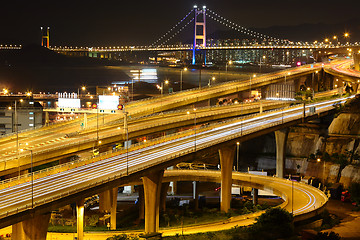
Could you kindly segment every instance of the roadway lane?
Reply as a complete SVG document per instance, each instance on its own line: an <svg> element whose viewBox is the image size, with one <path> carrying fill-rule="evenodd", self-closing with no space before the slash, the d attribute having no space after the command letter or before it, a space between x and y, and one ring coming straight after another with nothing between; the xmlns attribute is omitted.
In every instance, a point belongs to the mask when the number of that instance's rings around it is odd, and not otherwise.
<svg viewBox="0 0 360 240"><path fill-rule="evenodd" d="M36 162L36 155L44 152L57 151L67 148L72 145L77 145L80 143L92 142L97 140L99 135L99 140L112 136L116 136L118 141L123 141L125 132L124 129L123 119L118 119L110 124L103 124L101 115L99 118L99 131L97 130L96 121L96 117L92 120L93 124L72 137L66 138L63 133L57 132L53 130L42 131L42 135L37 134L27 137L21 136L19 141L20 157L28 156L30 152L25 150L32 150ZM187 114L186 110L170 112L159 114L133 119L128 119L128 130L131 138L138 137L158 131L163 126L165 130L178 127L193 125L194 114ZM198 124L204 121L240 116L238 115L253 113L259 111L260 103L265 111L267 110L289 105L289 102L269 101L262 101L249 104L238 104L197 109L197 120ZM3 144L2 155L2 161L8 163L12 160L17 162L17 154L16 143ZM80 129L76 124L73 129L73 131ZM68 132L71 129L67 128ZM50 135L44 135L46 133Z"/></svg>

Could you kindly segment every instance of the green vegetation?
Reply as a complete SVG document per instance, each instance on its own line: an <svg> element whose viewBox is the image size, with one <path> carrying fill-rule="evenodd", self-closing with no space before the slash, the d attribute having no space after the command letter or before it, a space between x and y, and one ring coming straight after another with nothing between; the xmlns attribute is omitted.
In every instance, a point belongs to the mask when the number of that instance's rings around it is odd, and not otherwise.
<svg viewBox="0 0 360 240"><path fill-rule="evenodd" d="M254 205L251 201L247 201L237 200L233 199L231 204L233 208L227 213L220 212L217 208L208 208L204 207L202 210L196 211L191 209L189 205L186 205L182 207L176 207L168 208L165 212L160 215L160 227L170 227L187 226L191 225L209 223L219 221L224 221L232 217L252 213L263 210L267 209L270 207L268 204L258 205Z"/></svg>
<svg viewBox="0 0 360 240"><path fill-rule="evenodd" d="M66 226L58 225L49 225L48 230L50 232L68 233L76 233L76 226L70 226L64 225ZM84 226L84 231L108 231L107 227L105 226L93 227L95 226L86 226L85 228Z"/></svg>
<svg viewBox="0 0 360 240"><path fill-rule="evenodd" d="M247 240L256 239L263 240L280 239L278 238L287 239L297 239L294 232L294 228L292 222L293 218L291 214L284 210L280 208L273 208L266 210L266 212L256 219L256 223L249 227L236 227L229 230L216 232L209 232L190 235L182 236L178 235L173 237L167 237L164 239L171 240L183 239L188 240L203 240L207 239L220 240Z"/></svg>
<svg viewBox="0 0 360 240"><path fill-rule="evenodd" d="M339 224L340 223L340 219L336 216L331 214L326 210L324 210L320 216L320 219L323 219L322 225L319 230L331 229L333 227Z"/></svg>
<svg viewBox="0 0 360 240"><path fill-rule="evenodd" d="M354 182L350 184L349 191L351 195L351 199L355 202L356 202L357 206L358 206L358 210L360 210L359 206L360 204L360 183Z"/></svg>
<svg viewBox="0 0 360 240"><path fill-rule="evenodd" d="M106 239L107 240L138 240L139 238L126 235L127 234L123 234L119 235L115 235Z"/></svg>
<svg viewBox="0 0 360 240"><path fill-rule="evenodd" d="M313 240L340 240L341 238L337 233L331 232L319 232Z"/></svg>

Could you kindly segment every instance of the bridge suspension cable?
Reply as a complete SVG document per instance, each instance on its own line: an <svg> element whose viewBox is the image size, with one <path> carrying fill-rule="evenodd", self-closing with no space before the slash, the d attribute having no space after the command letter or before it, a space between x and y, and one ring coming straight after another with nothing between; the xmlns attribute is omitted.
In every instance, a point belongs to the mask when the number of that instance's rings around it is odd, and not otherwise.
<svg viewBox="0 0 360 240"><path fill-rule="evenodd" d="M162 46L167 42L173 38L177 35L183 30L184 30L184 28L188 26L188 25L194 21L195 17L190 20L181 28L171 36L167 39L163 41L160 45L161 46Z"/></svg>
<svg viewBox="0 0 360 240"><path fill-rule="evenodd" d="M237 31L242 33L253 37L262 39L266 40L270 40L280 42L287 42L288 40L281 39L269 36L269 35L264 34L253 31L247 28L241 26L231 21L216 13L210 9L207 9L207 11L206 15L212 19L229 28Z"/></svg>
<svg viewBox="0 0 360 240"><path fill-rule="evenodd" d="M162 36L149 46L154 46L172 32L184 21L188 18L188 17L194 10L193 8L184 18L177 23L168 31ZM166 42L168 41L180 32L179 31L182 31L183 28L191 22L189 22L180 30L178 30L178 32L169 39L166 40ZM161 44L162 46L165 42L164 42ZM191 21L192 21L195 19L193 18Z"/></svg>

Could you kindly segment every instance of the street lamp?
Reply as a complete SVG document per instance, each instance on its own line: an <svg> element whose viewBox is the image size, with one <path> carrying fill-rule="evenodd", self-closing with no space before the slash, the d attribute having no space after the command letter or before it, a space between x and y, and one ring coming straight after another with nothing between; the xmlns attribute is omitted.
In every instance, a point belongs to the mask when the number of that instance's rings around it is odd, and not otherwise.
<svg viewBox="0 0 360 240"><path fill-rule="evenodd" d="M17 104L17 100L15 100L14 103L14 117L15 123L14 125L16 133L16 149L17 153L18 165L19 177L21 174L20 166L19 151L19 143L18 128L19 124L18 123ZM22 103L23 101L23 99L20 99L19 102ZM11 110L12 108L10 107L7 109Z"/></svg>
<svg viewBox="0 0 360 240"><path fill-rule="evenodd" d="M347 32L345 33L344 34L344 38L347 39L345 38L350 38L350 34ZM347 41L347 43L348 43L348 42Z"/></svg>
<svg viewBox="0 0 360 240"><path fill-rule="evenodd" d="M325 185L325 161L323 161L323 169L322 180L323 180L322 183L324 187ZM317 162L319 162L320 164L321 160L320 158L319 158L317 158Z"/></svg>
<svg viewBox="0 0 360 240"><path fill-rule="evenodd" d="M226 80L228 80L228 65L232 65L233 63L230 59L227 63L226 61Z"/></svg>
<svg viewBox="0 0 360 240"><path fill-rule="evenodd" d="M294 189L293 184L294 184L293 180L291 180L292 184L292 196L291 200L292 206L292 214L293 216L293 212L294 198Z"/></svg>
<svg viewBox="0 0 360 240"><path fill-rule="evenodd" d="M214 76L213 77L209 79L208 86L211 86L211 81L215 81L216 79Z"/></svg>
<svg viewBox="0 0 360 240"><path fill-rule="evenodd" d="M261 59L263 59L264 60L264 64L265 62L266 56L264 56L266 55L262 56L262 58L260 58L260 73L261 71L262 63Z"/></svg>
<svg viewBox="0 0 360 240"><path fill-rule="evenodd" d="M33 150L32 151L31 149L26 151L30 151L31 157L31 169L30 167L31 171L31 207L33 210L34 206L34 184L33 169ZM21 152L25 150L24 149L20 149ZM27 143L26 145L28 145Z"/></svg>
<svg viewBox="0 0 360 240"><path fill-rule="evenodd" d="M312 90L312 100L314 97L314 89L309 87L307 89L308 91Z"/></svg>
<svg viewBox="0 0 360 240"><path fill-rule="evenodd" d="M183 72L189 70L186 68L182 69L180 71L180 91L182 91L183 87Z"/></svg>
<svg viewBox="0 0 360 240"><path fill-rule="evenodd" d="M195 128L194 141L194 148L196 152L196 110L198 109L194 108L193 110L194 112L194 124ZM188 116L190 113L190 111L187 111Z"/></svg>
<svg viewBox="0 0 360 240"><path fill-rule="evenodd" d="M287 76L290 76L292 74L289 72L288 71L286 75L285 73L285 83L286 85Z"/></svg>
<svg viewBox="0 0 360 240"><path fill-rule="evenodd" d="M250 96L251 94L251 83L252 77L255 78L256 76L256 74L252 74L254 75L250 75Z"/></svg>
<svg viewBox="0 0 360 240"><path fill-rule="evenodd" d="M127 118L128 112L125 111L125 108L123 108L124 120L124 128L126 136L126 171L128 176L128 148L129 144L128 135L128 129Z"/></svg>
<svg viewBox="0 0 360 240"><path fill-rule="evenodd" d="M240 171L238 170L239 162L239 148L240 142L235 143L237 144L237 171Z"/></svg>
<svg viewBox="0 0 360 240"><path fill-rule="evenodd" d="M169 84L169 82L170 81L166 80L163 82L161 82L161 88L160 86L161 94L161 98L163 96L164 84L165 83L165 85Z"/></svg>

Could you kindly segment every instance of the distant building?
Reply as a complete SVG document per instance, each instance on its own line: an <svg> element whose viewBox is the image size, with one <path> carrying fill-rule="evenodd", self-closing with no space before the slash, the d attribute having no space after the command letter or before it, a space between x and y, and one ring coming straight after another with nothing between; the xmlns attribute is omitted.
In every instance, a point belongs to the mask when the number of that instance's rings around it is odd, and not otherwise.
<svg viewBox="0 0 360 240"><path fill-rule="evenodd" d="M43 125L43 110L42 106L38 102L28 100L21 102L17 100L17 105L15 110L15 101L9 102L0 102L0 135L8 134L9 133L16 132L16 130L21 131L26 129L38 127Z"/></svg>

